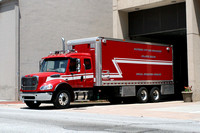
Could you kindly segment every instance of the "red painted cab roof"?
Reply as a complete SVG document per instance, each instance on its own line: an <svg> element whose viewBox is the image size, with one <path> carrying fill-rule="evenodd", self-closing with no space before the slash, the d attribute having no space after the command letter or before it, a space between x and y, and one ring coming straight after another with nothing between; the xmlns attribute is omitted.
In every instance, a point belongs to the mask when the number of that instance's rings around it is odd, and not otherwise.
<svg viewBox="0 0 200 133"><path fill-rule="evenodd" d="M88 53L68 53L64 54L50 54L49 56L41 58L43 59L56 58L67 58L77 56L92 56Z"/></svg>

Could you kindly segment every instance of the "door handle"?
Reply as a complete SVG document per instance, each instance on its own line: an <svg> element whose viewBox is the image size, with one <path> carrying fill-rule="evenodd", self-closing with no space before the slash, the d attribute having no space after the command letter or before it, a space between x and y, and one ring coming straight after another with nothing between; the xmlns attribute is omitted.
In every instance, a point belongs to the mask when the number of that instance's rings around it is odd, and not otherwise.
<svg viewBox="0 0 200 133"><path fill-rule="evenodd" d="M81 76L81 83L83 80L83 76Z"/></svg>

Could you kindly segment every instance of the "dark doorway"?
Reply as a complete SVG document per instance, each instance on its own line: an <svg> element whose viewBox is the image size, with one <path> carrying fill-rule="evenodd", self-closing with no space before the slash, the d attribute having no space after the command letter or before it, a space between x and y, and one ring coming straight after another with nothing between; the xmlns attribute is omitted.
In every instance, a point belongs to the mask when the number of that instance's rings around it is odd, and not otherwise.
<svg viewBox="0 0 200 133"><path fill-rule="evenodd" d="M187 57L187 50L186 29L186 18L185 3L180 3L178 4L177 4L161 7L145 10L133 12L129 13L129 36L131 40L135 40L153 42L165 44L169 44L173 45L173 53L174 73L175 91L175 95L177 99L181 98L181 91L184 90L184 86L188 86L188 78Z"/></svg>

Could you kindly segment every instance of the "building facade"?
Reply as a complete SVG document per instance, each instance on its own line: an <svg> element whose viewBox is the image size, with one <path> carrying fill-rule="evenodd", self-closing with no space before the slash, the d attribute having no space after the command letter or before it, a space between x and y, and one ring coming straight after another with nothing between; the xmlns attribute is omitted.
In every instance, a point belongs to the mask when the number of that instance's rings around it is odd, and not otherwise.
<svg viewBox="0 0 200 133"><path fill-rule="evenodd" d="M200 0L136 0L113 0L113 37L117 38L121 38L137 40L148 41L162 43L172 44L174 48L174 76L176 93L180 96L180 92L184 89L184 86L192 86L193 94L193 101L200 101L200 37Z"/></svg>
<svg viewBox="0 0 200 133"><path fill-rule="evenodd" d="M18 100L20 85L20 77L26 74L38 72L39 68L39 62L41 58L48 55L50 51L60 50L62 47L61 37L63 37L67 40L95 36L102 36L118 38L161 43L174 45L174 72L175 88L177 96L180 96L181 91L184 89L184 86L192 86L193 92L193 101L200 101L200 13L200 0L83 0L61 0L57 1L51 0L0 0L0 59L1 63L0 68L0 100Z"/></svg>
<svg viewBox="0 0 200 133"><path fill-rule="evenodd" d="M0 50L1 48L0 57L1 64L0 67L0 100L17 100L20 87L20 79L23 75L31 73L37 73L39 70L39 62L41 58L48 55L50 51L61 50L62 48L62 44L61 37L64 37L66 40L75 39L86 37L101 36L105 36L112 37L112 0L60 0L58 1L52 0L0 0Z"/></svg>

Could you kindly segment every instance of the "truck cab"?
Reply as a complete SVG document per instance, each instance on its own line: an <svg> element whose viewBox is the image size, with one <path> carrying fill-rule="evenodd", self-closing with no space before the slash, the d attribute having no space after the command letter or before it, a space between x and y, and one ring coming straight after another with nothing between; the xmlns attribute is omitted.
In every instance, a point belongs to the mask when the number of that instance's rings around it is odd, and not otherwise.
<svg viewBox="0 0 200 133"><path fill-rule="evenodd" d="M70 102L70 101L74 101L74 91L76 90L80 90L84 88L92 88L93 86L93 73L94 75L93 69L93 65L91 55L88 53L77 53L73 52L67 53L62 53L58 51L57 50L54 54L50 54L49 56L42 58L42 62L40 65L40 72L38 73L25 75L22 79L21 86L21 100L25 102L30 108L37 108L43 101L43 103L48 102L53 102L54 106L57 108L65 108L69 106Z"/></svg>

